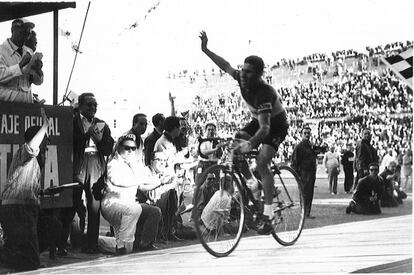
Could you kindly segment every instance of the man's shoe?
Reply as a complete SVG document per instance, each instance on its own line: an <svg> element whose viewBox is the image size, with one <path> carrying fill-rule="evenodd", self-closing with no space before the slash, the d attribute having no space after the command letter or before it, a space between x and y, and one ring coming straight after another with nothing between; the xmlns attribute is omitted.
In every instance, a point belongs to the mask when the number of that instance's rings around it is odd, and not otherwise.
<svg viewBox="0 0 414 275"><path fill-rule="evenodd" d="M116 250L115 255L118 256L119 256L127 254L127 251L125 247L117 248L116 246Z"/></svg>
<svg viewBox="0 0 414 275"><path fill-rule="evenodd" d="M181 241L185 240L179 237L173 233L168 236L168 240L173 241Z"/></svg>
<svg viewBox="0 0 414 275"><path fill-rule="evenodd" d="M139 247L139 251L143 251L143 252L145 251L158 250L159 248L153 244L151 243L152 244L144 245L140 245Z"/></svg>
<svg viewBox="0 0 414 275"><path fill-rule="evenodd" d="M309 214L305 216L307 217L305 218L310 219L315 219L316 217Z"/></svg>
<svg viewBox="0 0 414 275"><path fill-rule="evenodd" d="M272 220L267 219L269 218L263 217L259 224L257 228L257 233L260 235L268 235L272 233L274 229L273 228L272 224Z"/></svg>
<svg viewBox="0 0 414 275"><path fill-rule="evenodd" d="M351 212L351 207L349 204L346 208L346 214L350 214Z"/></svg>
<svg viewBox="0 0 414 275"><path fill-rule="evenodd" d="M56 255L59 256L66 256L68 253L68 251L64 248L58 248Z"/></svg>
<svg viewBox="0 0 414 275"><path fill-rule="evenodd" d="M86 248L81 250L82 253L91 254L99 254L100 252L98 248Z"/></svg>

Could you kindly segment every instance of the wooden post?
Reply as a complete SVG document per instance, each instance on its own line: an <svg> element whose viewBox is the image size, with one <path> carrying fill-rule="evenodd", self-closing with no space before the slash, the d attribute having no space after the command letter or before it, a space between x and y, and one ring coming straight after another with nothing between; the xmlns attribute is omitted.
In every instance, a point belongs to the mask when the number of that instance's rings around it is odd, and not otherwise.
<svg viewBox="0 0 414 275"><path fill-rule="evenodd" d="M54 47L53 54L53 105L57 105L58 103L58 10L54 10L53 13L53 38L54 36L53 45L53 49Z"/></svg>

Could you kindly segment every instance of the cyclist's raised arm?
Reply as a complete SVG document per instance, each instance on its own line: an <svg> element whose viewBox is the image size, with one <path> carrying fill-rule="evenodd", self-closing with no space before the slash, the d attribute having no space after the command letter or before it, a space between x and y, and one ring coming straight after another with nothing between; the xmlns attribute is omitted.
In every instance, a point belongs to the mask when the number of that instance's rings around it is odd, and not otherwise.
<svg viewBox="0 0 414 275"><path fill-rule="evenodd" d="M236 70L230 65L230 63L207 48L208 39L207 35L205 31L201 31L199 36L201 40L201 49L218 67L222 70L229 74L233 77Z"/></svg>

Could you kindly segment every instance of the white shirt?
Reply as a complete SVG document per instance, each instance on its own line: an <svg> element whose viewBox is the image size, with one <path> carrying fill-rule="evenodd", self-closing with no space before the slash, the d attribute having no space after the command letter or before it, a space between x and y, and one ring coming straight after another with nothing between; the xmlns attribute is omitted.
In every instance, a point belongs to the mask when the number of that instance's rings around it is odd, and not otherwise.
<svg viewBox="0 0 414 275"><path fill-rule="evenodd" d="M33 98L31 90L30 78L30 74L23 74L19 66L19 62L21 61L22 57L17 51L18 47L8 38L0 47L0 101L17 102L29 103L33 103ZM23 46L23 57L28 51L28 47Z"/></svg>

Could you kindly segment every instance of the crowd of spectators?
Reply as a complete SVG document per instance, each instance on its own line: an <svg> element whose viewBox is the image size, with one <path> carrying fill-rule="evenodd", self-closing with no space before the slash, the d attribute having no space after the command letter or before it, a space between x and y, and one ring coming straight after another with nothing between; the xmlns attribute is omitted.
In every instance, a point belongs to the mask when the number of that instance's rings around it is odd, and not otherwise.
<svg viewBox="0 0 414 275"><path fill-rule="evenodd" d="M373 145L377 148L381 158L390 147L398 154L403 154L407 148L411 148L412 130L412 106L413 94L411 89L387 68L376 68L370 70L364 62L355 62L348 70L344 70L339 76L342 80L337 82L325 81L314 81L306 83L299 80L294 86L279 87L278 90L288 111L288 115L290 122L289 134L281 146L277 156L280 161L289 161L294 147L300 139L299 130L305 122L314 125L317 130L314 140L315 144L327 146L335 146L339 152L345 150L348 143L355 144L363 128L370 128L373 132ZM202 130L205 124L212 121L218 125L217 132L219 136L231 136L250 120L250 115L240 95L234 90L208 96L196 96L190 108L189 121L194 138L203 135ZM405 43L395 43L385 46L384 49L395 52L404 50L413 43L410 42ZM353 54L353 51L337 51L336 56ZM312 58L323 58L323 55L316 55Z"/></svg>

